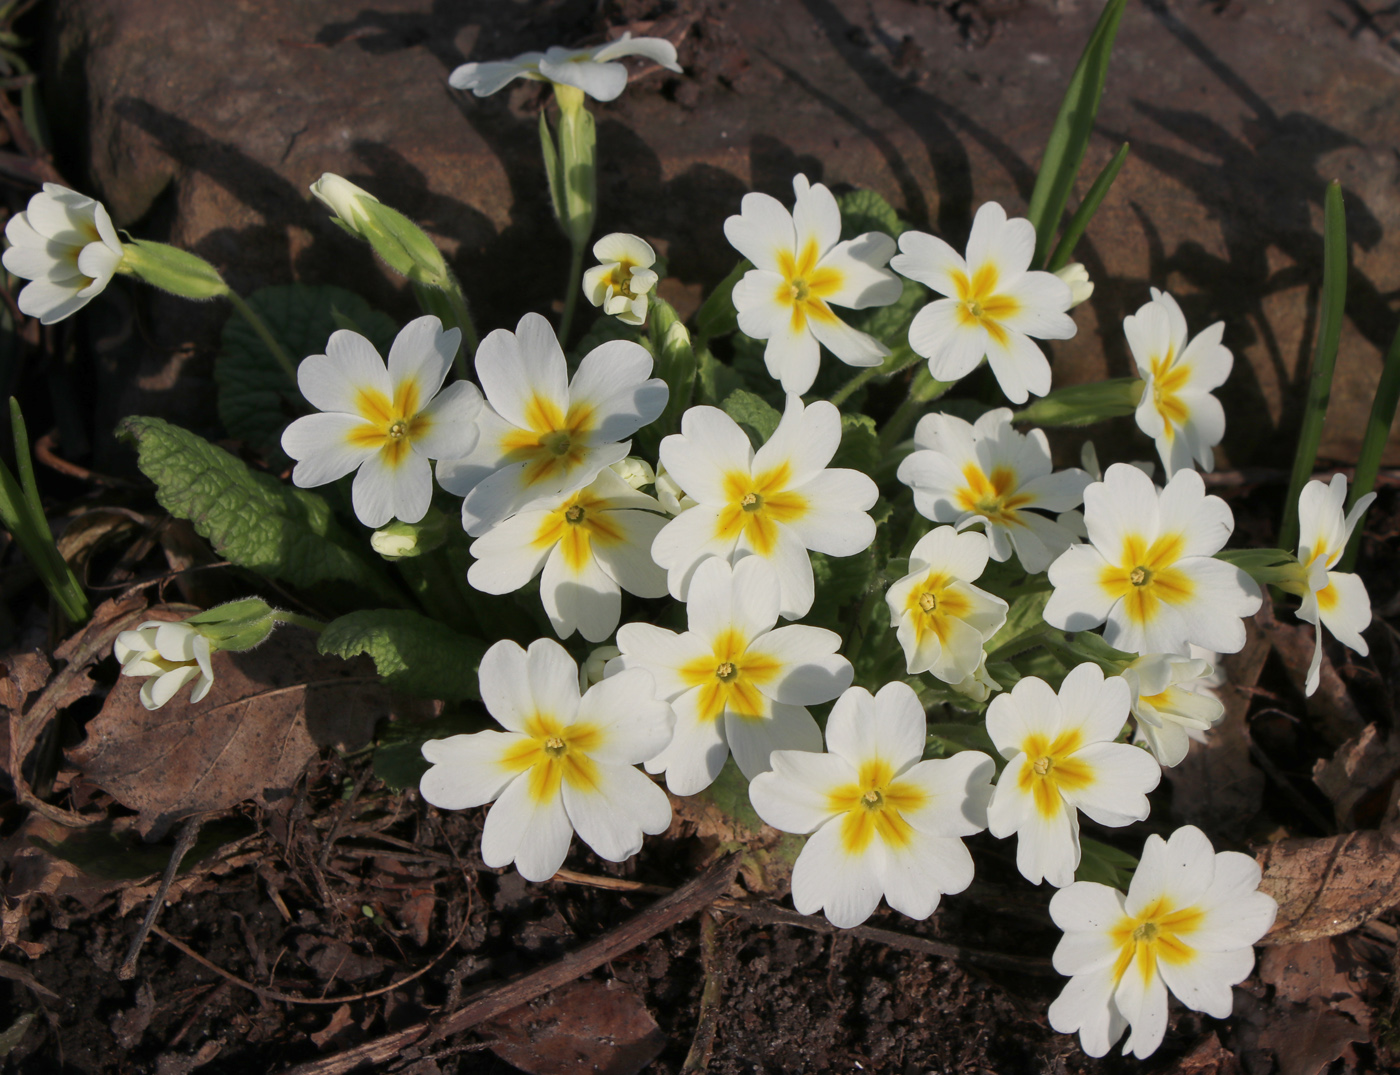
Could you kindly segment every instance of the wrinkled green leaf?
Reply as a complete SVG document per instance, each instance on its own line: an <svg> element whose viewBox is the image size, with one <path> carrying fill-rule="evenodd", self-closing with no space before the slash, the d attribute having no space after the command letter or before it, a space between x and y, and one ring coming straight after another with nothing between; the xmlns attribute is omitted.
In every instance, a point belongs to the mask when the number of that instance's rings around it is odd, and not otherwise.
<svg viewBox="0 0 1400 1075"><path fill-rule="evenodd" d="M1081 861L1075 873L1075 881L1092 881L1125 891L1138 864L1138 858L1109 845L1081 836Z"/></svg>
<svg viewBox="0 0 1400 1075"><path fill-rule="evenodd" d="M367 653L373 660L379 674L391 688L425 697L450 701L479 698L477 671L487 643L455 631L416 612L403 609L369 609L353 612L331 622L320 637L319 652L347 659Z"/></svg>
<svg viewBox="0 0 1400 1075"><path fill-rule="evenodd" d="M926 305L930 297L928 289L905 277L900 298L890 305L847 313L843 310L841 316L854 327L871 335L891 349L892 353L885 361L885 366L891 370L905 367L914 357L908 346L908 332L915 315Z"/></svg>
<svg viewBox="0 0 1400 1075"><path fill-rule="evenodd" d="M964 750L976 750L984 752L996 760L1000 757L984 723L930 723L927 727L927 739L924 757L947 757Z"/></svg>
<svg viewBox="0 0 1400 1075"><path fill-rule="evenodd" d="M729 365L721 362L705 347L697 352L696 402L704 405L717 406L732 393L742 387L744 379Z"/></svg>
<svg viewBox="0 0 1400 1075"><path fill-rule="evenodd" d="M244 440L260 451L280 451L279 438L285 425L308 408L295 385L291 383L275 358L244 318L232 317L226 320L222 334L222 350L216 361L214 375L219 388L218 405L220 419L232 437ZM330 334L345 327L367 337L384 356L397 333L394 320L370 307L360 296L339 287L296 284L265 287L253 292L246 301L262 317L274 337L296 361L311 354L323 354Z"/></svg>
<svg viewBox="0 0 1400 1075"><path fill-rule="evenodd" d="M840 444L828 467L855 469L867 475L873 473L880 461L878 435L873 418L863 415L842 413L841 418L842 434Z"/></svg>
<svg viewBox="0 0 1400 1075"><path fill-rule="evenodd" d="M1040 643L1031 637L1046 627L1042 614L1051 594L1048 590L1023 595L1010 602L1006 622L986 644L986 653L997 654L999 660L1008 658L1021 651L1018 647L1029 648ZM1007 653L999 653L1004 648L1008 649Z"/></svg>
<svg viewBox="0 0 1400 1075"><path fill-rule="evenodd" d="M710 786L699 793L699 797L713 802L735 825L756 833L762 829L763 822L754 809L749 797L749 783L730 756L717 778Z"/></svg>
<svg viewBox="0 0 1400 1075"><path fill-rule="evenodd" d="M723 402L723 409L747 434L755 449L761 446L775 431L781 419L781 413L760 397L744 389L740 389L731 393Z"/></svg>
<svg viewBox="0 0 1400 1075"><path fill-rule="evenodd" d="M346 583L386 600L401 604L403 598L379 567L360 554L359 543L335 521L325 500L314 493L288 486L269 475L255 472L229 453L190 432L156 418L130 417L118 424L118 435L136 447L140 471L156 484L159 504L177 518L187 519L220 557L294 586L307 588L330 582Z"/></svg>
<svg viewBox="0 0 1400 1075"><path fill-rule="evenodd" d="M881 195L872 190L858 189L839 196L837 200L842 222L841 240L849 240L867 232L878 231L897 239L904 229L897 213Z"/></svg>

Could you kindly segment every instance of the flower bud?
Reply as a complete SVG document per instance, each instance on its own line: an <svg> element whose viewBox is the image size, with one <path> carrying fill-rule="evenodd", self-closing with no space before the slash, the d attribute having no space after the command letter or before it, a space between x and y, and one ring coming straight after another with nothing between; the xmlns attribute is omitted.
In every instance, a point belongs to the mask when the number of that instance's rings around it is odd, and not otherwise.
<svg viewBox="0 0 1400 1075"><path fill-rule="evenodd" d="M647 462L639 457L631 456L612 464L610 468L634 489L639 489L654 482L656 478L655 472Z"/></svg>
<svg viewBox="0 0 1400 1075"><path fill-rule="evenodd" d="M697 503L692 497L688 496L675 480L667 472L663 466L658 465L655 481L655 491L657 499L669 514L678 515Z"/></svg>
<svg viewBox="0 0 1400 1075"><path fill-rule="evenodd" d="M310 186L311 194L336 214L337 222L353 233L363 237L362 229L369 221L369 217L363 206L366 202L379 204L378 199L364 190L340 176L330 173L324 173L321 178Z"/></svg>
<svg viewBox="0 0 1400 1075"><path fill-rule="evenodd" d="M248 598L220 605L190 617L184 621L184 625L193 628L210 641L213 649L239 652L254 648L262 643L275 628L277 623L273 610L262 598Z"/></svg>
<svg viewBox="0 0 1400 1075"><path fill-rule="evenodd" d="M390 561L421 556L438 548L445 542L447 516L435 509L431 509L421 522L413 523L396 520L374 532L370 540L372 548L385 559Z"/></svg>
<svg viewBox="0 0 1400 1075"><path fill-rule="evenodd" d="M1071 308L1088 300L1094 292L1095 286L1091 280L1086 268L1081 263L1070 262L1054 274L1071 288Z"/></svg>
<svg viewBox="0 0 1400 1075"><path fill-rule="evenodd" d="M608 645L594 648L580 667L579 674L580 691L585 692L594 684L606 678L605 673L606 663L622 655L620 649L615 646Z"/></svg>

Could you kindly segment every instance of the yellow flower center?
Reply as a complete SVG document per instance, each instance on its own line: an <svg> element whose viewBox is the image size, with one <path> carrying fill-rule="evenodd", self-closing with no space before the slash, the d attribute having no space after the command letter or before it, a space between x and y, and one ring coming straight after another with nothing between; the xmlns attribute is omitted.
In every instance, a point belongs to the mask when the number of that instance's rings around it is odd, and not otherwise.
<svg viewBox="0 0 1400 1075"><path fill-rule="evenodd" d="M760 494L750 491L743 496L740 501L740 505L744 511L749 512L761 511L763 504L763 499Z"/></svg>
<svg viewBox="0 0 1400 1075"><path fill-rule="evenodd" d="M732 541L745 534L753 550L764 557L771 556L776 546L778 535L776 524L795 522L809 511L809 503L804 496L787 488L792 476L790 463L784 462L767 471L754 475L737 470L726 473L724 477L725 504L716 521L714 537L719 540Z"/></svg>
<svg viewBox="0 0 1400 1075"><path fill-rule="evenodd" d="M570 524L578 525L585 517L585 509L579 504L575 503L566 509L564 513L565 520Z"/></svg>
<svg viewBox="0 0 1400 1075"><path fill-rule="evenodd" d="M600 775L591 754L606 743L606 733L596 725L582 721L567 725L550 714L536 713L524 722L524 736L501 755L499 763L507 772L526 773L527 787L531 798L536 804L555 799L565 781L578 791L598 792Z"/></svg>
<svg viewBox="0 0 1400 1075"><path fill-rule="evenodd" d="M778 251L778 268L784 279L774 296L778 304L791 308L791 327L794 334L806 332L808 319L830 324L838 320L824 300L844 287L844 274L837 269L819 266L820 252L814 239L809 239L800 252Z"/></svg>
<svg viewBox="0 0 1400 1075"><path fill-rule="evenodd" d="M552 758L557 758L562 756L568 752L568 747L564 739L558 736L550 736L545 740L543 748L545 753Z"/></svg>
<svg viewBox="0 0 1400 1075"><path fill-rule="evenodd" d="M932 613L938 606L938 600L936 595L932 592L925 592L919 595L918 601L919 607L926 613Z"/></svg>
<svg viewBox="0 0 1400 1075"><path fill-rule="evenodd" d="M771 705L758 688L772 682L784 669L783 663L771 654L762 651L762 637L751 643L740 631L730 628L722 631L714 638L709 656L698 656L681 667L678 672L688 688L699 688L696 707L701 720L717 720L727 712L735 716L753 719L767 719L771 714Z"/></svg>
<svg viewBox="0 0 1400 1075"><path fill-rule="evenodd" d="M1130 582L1134 586L1140 587L1148 584L1151 580L1152 572L1147 568L1139 564L1133 568L1129 575Z"/></svg>
<svg viewBox="0 0 1400 1075"><path fill-rule="evenodd" d="M1174 565L1182 558L1185 545L1184 535L1169 534L1159 537L1149 545L1140 535L1127 535L1116 567L1111 563L1100 570L1099 584L1108 596L1123 600L1125 613L1136 623L1147 624L1156 618L1163 605L1180 605L1189 602L1194 595L1195 586L1191 578Z"/></svg>
<svg viewBox="0 0 1400 1075"><path fill-rule="evenodd" d="M726 683L732 681L738 673L735 664L731 661L723 661L716 667L715 674L718 679Z"/></svg>
<svg viewBox="0 0 1400 1075"><path fill-rule="evenodd" d="M432 419L419 413L423 400L417 380L408 379L397 386L392 399L377 389L361 388L356 392L355 408L363 423L352 430L347 437L356 448L377 449L390 467L396 467L409 456L411 440L426 434L431 427Z"/></svg>
<svg viewBox="0 0 1400 1075"><path fill-rule="evenodd" d="M1088 764L1073 756L1084 744L1081 731L1077 728L1062 732L1052 741L1040 733L1032 733L1020 744L1029 761L1019 774L1018 785L1020 792L1030 794L1040 816L1048 818L1056 816L1063 808L1063 792L1083 789L1094 782L1095 774Z"/></svg>
<svg viewBox="0 0 1400 1075"><path fill-rule="evenodd" d="M1119 951L1113 967L1113 980L1116 986L1130 967L1136 967L1144 984L1149 984L1156 973L1159 960L1172 965L1187 965L1196 959L1197 951L1186 940L1205 923L1206 913L1197 906L1175 907L1166 896L1158 896L1136 916L1126 914L1108 933Z"/></svg>
<svg viewBox="0 0 1400 1075"><path fill-rule="evenodd" d="M840 814L839 831L842 849L849 855L861 855L878 835L888 849L898 852L908 848L914 837L914 831L905 815L927 805L928 795L919 785L896 779L893 767L882 758L866 760L859 768L856 782L840 786L827 793L827 808L834 814Z"/></svg>
<svg viewBox="0 0 1400 1075"><path fill-rule="evenodd" d="M1044 776L1048 774L1053 764L1053 758L1046 756L1038 758L1033 764L1032 767L1033 772L1040 776Z"/></svg>
<svg viewBox="0 0 1400 1075"><path fill-rule="evenodd" d="M520 478L521 484L526 487L571 473L585 458L591 434L596 424L596 414L591 406L582 402L571 403L566 414L550 400L537 395L531 398L525 409L525 428L513 428L501 435L497 445L506 462L524 462L528 464Z"/></svg>
<svg viewBox="0 0 1400 1075"><path fill-rule="evenodd" d="M1021 308L1020 303L1011 296L997 293L1000 272L994 264L984 264L970 277L960 270L954 270L951 275L960 303L958 310L963 327L981 326L998 345L1005 346L1010 335L1002 322L1014 316Z"/></svg>

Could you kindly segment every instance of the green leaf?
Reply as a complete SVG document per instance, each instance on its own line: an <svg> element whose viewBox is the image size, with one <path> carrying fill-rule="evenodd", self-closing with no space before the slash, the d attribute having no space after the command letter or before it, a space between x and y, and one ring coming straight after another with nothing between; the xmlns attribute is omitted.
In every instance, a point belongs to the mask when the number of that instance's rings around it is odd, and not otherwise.
<svg viewBox="0 0 1400 1075"><path fill-rule="evenodd" d="M347 659L366 652L374 661L378 672L391 688L425 697L450 701L479 698L477 669L488 645L413 611L404 609L365 609L332 620L320 637L319 652Z"/></svg>
<svg viewBox="0 0 1400 1075"><path fill-rule="evenodd" d="M1075 873L1075 881L1092 881L1125 891L1138 864L1138 859L1129 854L1109 845L1081 836L1080 840L1081 854L1080 864Z"/></svg>
<svg viewBox="0 0 1400 1075"><path fill-rule="evenodd" d="M986 642L986 652L999 660L1007 659L1024 650L1040 644L1039 635L1046 627L1042 614L1050 596L1050 590L1021 595L1011 602L1005 624Z"/></svg>
<svg viewBox="0 0 1400 1075"><path fill-rule="evenodd" d="M214 373L219 388L218 407L220 419L231 436L246 441L258 451L280 453L280 435L288 422L306 409L306 404L271 352L245 319L231 316L225 323ZM370 307L362 297L339 287L295 284L264 287L252 293L247 300L288 354L299 360L307 355L324 354L329 335L344 327L365 336L385 355L397 332L394 320Z"/></svg>
<svg viewBox="0 0 1400 1075"><path fill-rule="evenodd" d="M1226 549L1214 554L1216 558L1241 569L1261 586L1279 586L1289 592L1301 595L1307 592L1308 572L1293 554L1281 549Z"/></svg>
<svg viewBox="0 0 1400 1075"><path fill-rule="evenodd" d="M702 340L728 334L737 330L737 314L732 299L733 287L754 266L745 258L721 281L701 306L695 317L697 330Z"/></svg>
<svg viewBox="0 0 1400 1075"><path fill-rule="evenodd" d="M1400 399L1400 329L1397 329L1385 358L1380 380L1377 386L1356 466L1355 475L1346 500L1346 508L1348 512L1359 499L1373 490ZM1340 571L1349 573L1353 570L1363 533L1365 511L1354 529L1345 553L1336 567Z"/></svg>
<svg viewBox="0 0 1400 1075"><path fill-rule="evenodd" d="M1103 89L1114 40L1127 0L1108 0L1071 79L1049 138L1026 215L1036 230L1036 247L1032 263L1033 269L1043 265L1054 233L1058 227L1088 144Z"/></svg>
<svg viewBox="0 0 1400 1075"><path fill-rule="evenodd" d="M906 278L900 298L892 304L841 315L854 327L873 336L890 348L892 353L883 363L881 375L908 367L915 356L908 346L908 330L915 316L927 304L930 294L927 288Z"/></svg>
<svg viewBox="0 0 1400 1075"><path fill-rule="evenodd" d="M395 792L417 786L430 765L422 754L422 744L430 740L442 739L461 734L469 734L492 727L492 723L480 713L451 713L426 721L397 721L388 725L375 748L372 761L374 775Z"/></svg>
<svg viewBox="0 0 1400 1075"><path fill-rule="evenodd" d="M1106 675L1117 675L1137 658L1136 654L1120 651L1108 644L1100 634L1084 631L1066 637L1064 648L1071 656L1100 665Z"/></svg>
<svg viewBox="0 0 1400 1075"><path fill-rule="evenodd" d="M1125 142L1109 161L1092 184L1062 235L1046 266L1047 271L1056 272L1069 262L1075 246L1112 185L1128 156L1129 144Z"/></svg>
<svg viewBox="0 0 1400 1075"><path fill-rule="evenodd" d="M878 434L873 419L865 415L841 414L842 435L840 444L829 465L833 468L845 468L854 469L866 474L873 474L880 461Z"/></svg>
<svg viewBox="0 0 1400 1075"><path fill-rule="evenodd" d="M697 363L696 394L698 403L713 406L717 406L734 391L742 387L743 379L730 365L720 362L706 347L696 351Z"/></svg>
<svg viewBox="0 0 1400 1075"><path fill-rule="evenodd" d="M594 321L585 334L570 351L570 357L575 364L597 347L616 340L625 340L641 344L651 350L650 340L644 328L627 324L615 317L608 315L601 315Z"/></svg>
<svg viewBox="0 0 1400 1075"><path fill-rule="evenodd" d="M744 389L738 389L731 393L723 402L723 409L747 434L755 449L761 446L775 431L781 419L781 413L760 397Z"/></svg>
<svg viewBox="0 0 1400 1075"><path fill-rule="evenodd" d="M947 757L964 750L977 750L985 752L994 759L999 758L999 754L988 732L984 723L928 723L927 728L927 739L924 757Z"/></svg>
<svg viewBox="0 0 1400 1075"><path fill-rule="evenodd" d="M308 588L325 583L347 583L380 599L402 604L403 599L378 566L362 557L356 540L337 523L323 497L285 485L268 474L254 472L234 456L192 433L155 418L131 417L118 424L118 435L136 447L140 471L157 485L157 502L175 517L189 520L220 557L294 586Z"/></svg>
<svg viewBox="0 0 1400 1075"><path fill-rule="evenodd" d="M841 216L841 240L848 240L871 231L881 232L897 239L905 229L896 212L882 196L872 190L858 189L839 196L837 201Z"/></svg>

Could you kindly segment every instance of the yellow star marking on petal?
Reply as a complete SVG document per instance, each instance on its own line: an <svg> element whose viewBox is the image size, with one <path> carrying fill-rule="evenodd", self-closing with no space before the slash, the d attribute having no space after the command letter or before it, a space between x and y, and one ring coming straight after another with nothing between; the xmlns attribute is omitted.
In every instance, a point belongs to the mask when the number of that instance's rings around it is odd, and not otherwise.
<svg viewBox="0 0 1400 1075"><path fill-rule="evenodd" d="M951 274L960 304L958 311L960 323L965 327L980 325L998 345L1005 346L1009 336L1002 322L1014 316L1021 308L1020 302L1010 295L998 294L996 290L1000 273L994 264L984 264L971 277L959 270L953 270Z"/></svg>
<svg viewBox="0 0 1400 1075"><path fill-rule="evenodd" d="M1140 535L1127 535L1118 564L1101 568L1099 584L1114 599L1122 598L1127 616L1136 623L1146 625L1155 619L1163 605L1179 605L1188 602L1194 594L1195 585L1186 574L1173 566L1181 558L1186 543L1181 534L1167 534L1158 538L1149 546Z"/></svg>
<svg viewBox="0 0 1400 1075"><path fill-rule="evenodd" d="M1206 916L1200 908L1193 906L1176 908L1166 896L1158 896L1137 916L1125 915L1109 932L1112 940L1119 950L1113 969L1113 979L1116 987L1130 967L1135 966L1146 986L1156 973L1158 961L1174 965L1187 965L1196 958L1196 951L1183 938L1200 928Z"/></svg>
<svg viewBox="0 0 1400 1075"><path fill-rule="evenodd" d="M700 691L697 708L701 720L717 720L727 711L737 716L752 719L768 719L771 705L757 688L776 679L783 666L778 659L759 649L749 650L749 640L737 630L730 628L720 633L714 640L711 655L694 659L679 668L679 674L688 687L698 687Z"/></svg>
<svg viewBox="0 0 1400 1075"><path fill-rule="evenodd" d="M365 423L350 432L349 441L357 447L377 449L386 463L396 468L409 454L412 439L425 435L432 426L432 417L421 413L422 393L416 378L407 378L397 386L392 400L376 388L359 388L355 400L356 411Z"/></svg>
<svg viewBox="0 0 1400 1075"><path fill-rule="evenodd" d="M716 523L716 537L728 541L736 540L741 533L746 535L753 550L761 556L771 556L777 544L778 532L775 524L790 523L802 518L810 507L805 497L786 488L791 478L791 467L786 461L765 472L752 476L740 471L731 471L724 476L725 504Z"/></svg>
<svg viewBox="0 0 1400 1075"><path fill-rule="evenodd" d="M585 489L576 493L547 515L530 544L535 548L543 550L560 544L565 565L575 575L580 574L592 559L592 547L596 544L606 547L623 544L627 537L607 509L608 501Z"/></svg>
<svg viewBox="0 0 1400 1075"><path fill-rule="evenodd" d="M921 642L927 634L934 634L942 645L946 643L950 621L964 619L971 610L972 606L966 595L958 589L951 588L958 580L944 573L931 570L922 582L912 587L906 600L905 611L910 614L917 641Z"/></svg>
<svg viewBox="0 0 1400 1075"><path fill-rule="evenodd" d="M1321 611L1330 612L1338 606L1340 599L1337 587L1329 580L1328 584L1316 592L1317 605Z"/></svg>
<svg viewBox="0 0 1400 1075"><path fill-rule="evenodd" d="M1019 773L1018 788L1023 794L1031 794L1039 815L1049 819L1063 810L1062 792L1081 790L1094 782L1095 774L1091 767L1072 755L1084 745L1082 733L1078 728L1060 732L1053 740L1040 733L1032 733L1022 742L1021 747L1026 756L1026 763Z"/></svg>
<svg viewBox="0 0 1400 1075"><path fill-rule="evenodd" d="M780 250L777 256L778 268L785 281L777 288L774 298L779 305L791 307L791 328L794 334L805 332L808 319L832 324L838 320L825 301L826 297L839 291L844 284L844 275L837 269L817 266L820 254L815 239L809 239L800 254L795 257L792 251Z"/></svg>
<svg viewBox="0 0 1400 1075"><path fill-rule="evenodd" d="M955 493L959 509L984 516L992 523L1007 526L1025 526L1019 510L1034 504L1034 495L1014 492L1019 483L1017 475L1010 467L996 466L988 476L976 462L968 462L962 470L966 485Z"/></svg>
<svg viewBox="0 0 1400 1075"><path fill-rule="evenodd" d="M526 408L527 428L511 430L502 436L499 447L507 463L528 462L521 480L525 487L571 472L582 460L596 421L593 406L580 402L572 402L566 415L553 401L534 394Z"/></svg>
<svg viewBox="0 0 1400 1075"><path fill-rule="evenodd" d="M896 780L893 767L882 759L867 759L859 769L856 783L838 786L827 793L827 808L831 813L844 815L839 819L841 846L846 853L853 856L863 854L877 836L892 850L903 850L912 842L914 830L903 814L919 810L928 804L929 796L925 790L914 783Z"/></svg>
<svg viewBox="0 0 1400 1075"><path fill-rule="evenodd" d="M1175 365L1175 352L1170 348L1165 356L1151 358L1150 365L1152 380L1151 388L1154 406L1165 422L1165 437L1170 441L1174 437L1177 430L1186 424L1190 416L1189 410L1181 400L1179 394L1190 378L1190 369L1186 366Z"/></svg>
<svg viewBox="0 0 1400 1075"><path fill-rule="evenodd" d="M530 738L518 742L503 753L498 762L505 771L514 773L527 772L528 788L531 799L537 804L552 800L559 794L562 783L566 782L574 789L586 792L600 791L598 768L589 754L604 744L604 733L596 725L586 722L565 724L550 714L536 713L525 721L525 735Z"/></svg>

